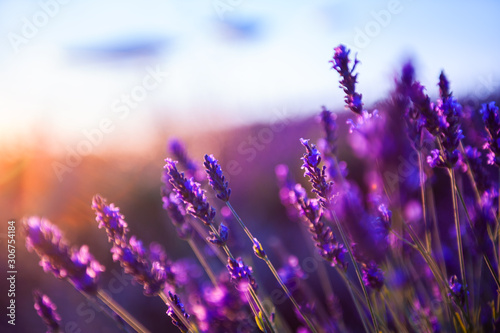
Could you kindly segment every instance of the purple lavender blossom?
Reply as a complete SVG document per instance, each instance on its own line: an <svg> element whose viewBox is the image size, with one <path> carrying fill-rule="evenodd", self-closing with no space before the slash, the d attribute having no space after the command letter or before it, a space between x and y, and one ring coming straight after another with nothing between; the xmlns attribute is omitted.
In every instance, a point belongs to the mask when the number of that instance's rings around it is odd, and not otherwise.
<svg viewBox="0 0 500 333"><path fill-rule="evenodd" d="M347 107L360 116L363 110L362 95L356 92L355 87L357 80L357 74L353 75L356 66L359 62L355 56L353 67L349 70L349 62L350 64L349 56L350 50L343 45L340 45L334 49L335 53L333 58L330 62L333 64L333 68L339 73L341 77L340 86L346 94L345 101Z"/></svg>
<svg viewBox="0 0 500 333"><path fill-rule="evenodd" d="M493 197L497 195L495 190L496 186L494 186L492 181L485 167L485 162L477 148L473 148L467 145L464 149L467 160L478 190L480 195L482 196L486 194L493 196Z"/></svg>
<svg viewBox="0 0 500 333"><path fill-rule="evenodd" d="M113 260L118 261L124 270L124 272L133 276L136 282L144 286L144 294L147 296L154 296L159 294L167 281L167 273L165 269L159 261L151 262L150 258L145 250L141 241L132 236L127 244L123 243L119 245L115 244L111 250L113 254Z"/></svg>
<svg viewBox="0 0 500 333"><path fill-rule="evenodd" d="M252 273L253 272L252 267L245 265L241 258L234 259L228 256L228 261L227 268L230 274L231 279L234 283L238 285L243 284L250 285L254 291L257 291L258 287L256 280L253 278Z"/></svg>
<svg viewBox="0 0 500 333"><path fill-rule="evenodd" d="M51 300L48 296L43 294L37 290L33 291L34 302L34 306L39 316L45 323L48 329L47 333L54 332L59 332L61 318L57 312L57 308L55 304Z"/></svg>
<svg viewBox="0 0 500 333"><path fill-rule="evenodd" d="M253 246L254 254L259 258L264 260L267 256L260 242L255 238L253 240Z"/></svg>
<svg viewBox="0 0 500 333"><path fill-rule="evenodd" d="M176 276L172 269L172 261L168 257L163 247L159 243L151 242L149 248L149 259L151 263L158 262L165 271L166 279L166 283L167 283L173 286L177 286Z"/></svg>
<svg viewBox="0 0 500 333"><path fill-rule="evenodd" d="M338 126L336 120L337 117L331 111L327 110L325 106L322 106L322 111L320 115L321 121L325 135L324 142L324 147L323 149L325 156L337 156L337 134Z"/></svg>
<svg viewBox="0 0 500 333"><path fill-rule="evenodd" d="M444 104L451 96L452 95L449 88L449 82L445 75L443 71L441 71L439 78L439 84L438 82L440 97Z"/></svg>
<svg viewBox="0 0 500 333"><path fill-rule="evenodd" d="M114 204L107 205L107 203L105 199L98 195L95 195L92 201L92 208L96 215L96 221L99 223L98 228L105 228L108 236L108 241L114 243L118 245L126 241L127 234L129 230L127 224L124 220L123 216L120 212L119 208L114 206Z"/></svg>
<svg viewBox="0 0 500 333"><path fill-rule="evenodd" d="M205 155L204 158L205 160L204 165L206 169L206 172L208 176L209 182L213 189L216 193L217 198L218 198L224 202L228 201L232 190L228 187L228 183L225 179L220 166L218 162L213 155Z"/></svg>
<svg viewBox="0 0 500 333"><path fill-rule="evenodd" d="M207 237L207 241L220 247L224 246L226 244L228 237L228 228L222 223L220 223L218 231L218 235L217 235L211 231L209 233L209 237Z"/></svg>
<svg viewBox="0 0 500 333"><path fill-rule="evenodd" d="M174 187L175 191L186 204L187 212L201 220L204 224L208 226L212 225L216 212L214 208L208 203L205 193L201 188L200 184L194 181L192 178L188 180L184 175L177 170L176 165L177 162L168 158L165 160L166 164L164 168L166 173L170 176L169 181Z"/></svg>
<svg viewBox="0 0 500 333"><path fill-rule="evenodd" d="M465 303L465 289L463 285L459 282L457 277L458 276L455 275L451 276L449 282L449 286L450 290L448 295L458 307L463 307Z"/></svg>
<svg viewBox="0 0 500 333"><path fill-rule="evenodd" d="M170 140L168 145L170 153L173 155L174 159L178 161L182 167L186 170L187 174L191 177L193 177L198 181L200 180L198 176L199 170L197 163L188 156L186 148L180 140L174 138Z"/></svg>
<svg viewBox="0 0 500 333"><path fill-rule="evenodd" d="M488 164L500 166L500 119L499 108L495 106L495 102L491 102L483 104L480 111L486 130L486 142L483 147L489 151L488 156Z"/></svg>
<svg viewBox="0 0 500 333"><path fill-rule="evenodd" d="M184 319L189 319L189 314L185 311L184 306L177 295L173 294L169 291L168 293L168 297L172 303L172 306L169 306L167 312L166 312L168 316L172 319L172 323L177 327L178 327L181 332L188 332L189 330L177 315L172 307L173 306L186 318Z"/></svg>
<svg viewBox="0 0 500 333"><path fill-rule="evenodd" d="M167 195L165 188L162 195L163 207L167 212L173 225L174 225L177 231L178 235L181 239L188 239L192 237L192 228L186 220L185 217L186 214L184 206L182 202L178 197L176 193L171 192Z"/></svg>
<svg viewBox="0 0 500 333"><path fill-rule="evenodd" d="M436 109L443 116L446 121L440 128L440 138L444 152L444 156L441 157L445 162L447 167L452 168L458 163L461 158L461 155L458 149L460 142L464 137L462 133L460 121L462 114L462 107L453 96L449 95L445 100L439 100Z"/></svg>
<svg viewBox="0 0 500 333"><path fill-rule="evenodd" d="M24 229L26 236L26 246L29 252L34 250L41 259L40 264L43 268L45 272L51 272L59 279L67 278L77 289L89 294L96 294L98 287L97 285L100 274L104 271L104 267L89 253L88 246L84 245L79 249L75 247L71 248L68 246L59 229L47 220L36 217L29 217L24 224Z"/></svg>
<svg viewBox="0 0 500 333"><path fill-rule="evenodd" d="M422 118L422 121L426 129L434 136L438 135L442 124L444 122L442 118L435 110L432 104L428 95L424 93L425 88L418 82L414 82L411 88L410 98L412 102L416 112L418 112Z"/></svg>
<svg viewBox="0 0 500 333"><path fill-rule="evenodd" d="M302 158L303 164L301 168L304 169L304 176L308 176L313 187L313 192L317 194L321 203L324 207L328 206L331 200L332 196L332 192L333 182L327 182L326 178L325 165L322 169L318 168L321 161L321 156L319 152L314 144L309 145L309 140L305 140L301 138L300 141L302 145L306 148L306 152Z"/></svg>
<svg viewBox="0 0 500 333"><path fill-rule="evenodd" d="M378 291L383 287L384 283L384 276L383 271L379 268L375 262L371 261L369 264L363 263L361 268L363 273L363 281L366 286Z"/></svg>
<svg viewBox="0 0 500 333"><path fill-rule="evenodd" d="M320 220L323 214L322 209L317 199L308 199L303 188L298 183L294 192L292 192L295 197L296 207L304 218L308 225L309 230L312 235L316 246L321 256L334 267L338 265L343 269L347 269L347 262L345 257L347 252L343 245L337 242L330 227L326 226Z"/></svg>

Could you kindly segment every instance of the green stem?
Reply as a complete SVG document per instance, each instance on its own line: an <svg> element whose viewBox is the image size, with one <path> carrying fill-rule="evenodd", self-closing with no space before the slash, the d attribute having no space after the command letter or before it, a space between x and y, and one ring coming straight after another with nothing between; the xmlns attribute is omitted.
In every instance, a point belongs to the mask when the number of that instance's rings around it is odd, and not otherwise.
<svg viewBox="0 0 500 333"><path fill-rule="evenodd" d="M422 206L422 214L424 222L424 226L426 245L428 251L432 250L431 249L431 239L428 224L426 211L425 188L424 162L423 161L422 152L418 150L419 168L420 182L420 186Z"/></svg>
<svg viewBox="0 0 500 333"><path fill-rule="evenodd" d="M189 333L198 333L199 331L198 326L197 328L196 324L192 323L186 318L184 316L180 310L174 305L170 299L165 293L166 292L162 291L159 294L160 297L166 305L170 307L174 312L178 319L182 321L183 325L187 328Z"/></svg>
<svg viewBox="0 0 500 333"><path fill-rule="evenodd" d="M187 241L194 253L198 260L201 264L209 277L214 287L217 287L217 280L205 257L198 248L193 239L188 239Z"/></svg>
<svg viewBox="0 0 500 333"><path fill-rule="evenodd" d="M103 289L99 289L97 293L97 297L122 319L131 327L137 332L151 332L148 330L131 315L122 307L112 299L110 295L108 295Z"/></svg>
<svg viewBox="0 0 500 333"><path fill-rule="evenodd" d="M372 305L362 278L361 272L356 262L346 235L344 232L340 222L335 212L336 211L331 210L335 222L343 241L345 246L347 249L355 270L366 300L369 310L372 319L375 332L379 332L379 328L378 323L375 317Z"/></svg>
<svg viewBox="0 0 500 333"><path fill-rule="evenodd" d="M456 187L456 178L454 170L450 169L451 188L452 192L453 206L455 225L457 240L457 245L459 257L460 269L462 281L465 291L465 300L467 319L469 316L469 299L467 290L468 288L463 250L461 230L458 210L457 197L455 189Z"/></svg>
<svg viewBox="0 0 500 333"><path fill-rule="evenodd" d="M276 270L274 266L269 259L267 255L263 258L266 263L274 276L282 288L285 292L288 298L290 299L300 315L302 316L310 330L315 333L317 333L317 331L309 319L302 311L299 305L294 298L286 286L283 282ZM231 211L233 215L245 232L249 238L253 245L254 237L250 231L243 222L232 206L228 200L226 204Z"/></svg>

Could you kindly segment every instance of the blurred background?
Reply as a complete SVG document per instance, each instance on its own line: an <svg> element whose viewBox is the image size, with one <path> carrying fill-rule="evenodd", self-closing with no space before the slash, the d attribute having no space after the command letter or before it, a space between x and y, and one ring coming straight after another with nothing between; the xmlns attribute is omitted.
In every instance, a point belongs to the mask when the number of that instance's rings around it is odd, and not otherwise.
<svg viewBox="0 0 500 333"><path fill-rule="evenodd" d="M32 215L45 216L62 229L70 241L79 245L87 243L97 258L119 273L119 266L112 263L104 232L97 230L90 204L93 195L99 193L121 207L134 233L144 240L161 242L175 260L190 254L186 245L177 239L161 207L160 178L169 138L176 137L185 141L192 157L200 163L205 152L219 156L223 169L237 165L229 175L235 199L250 225L268 235L288 222L280 205L274 174L275 164L284 163L300 178L300 137L317 139L320 135L314 120L322 104L335 111L343 111L343 92L338 87L338 76L328 61L333 57L333 48L342 42L359 55L359 88L367 108L386 97L403 62L412 58L417 67L417 75L433 98L437 95L436 83L441 70L445 69L455 96L483 100L494 94L500 86L500 45L497 32L500 3L494 0L470 2L442 1L272 1L251 0L165 1L124 1L0 0L0 189L0 241L5 244L8 219L18 220L18 240L19 332L27 332L41 323L32 307L31 290L37 286L62 305L63 319L76 322L83 331L114 332L113 322L96 320L88 323L74 310L83 299L70 286L42 272L35 256L26 252L20 230L21 217ZM131 291L117 296L143 319L161 317L160 325L169 325L160 301L144 298L139 287L130 287ZM6 253L2 250L0 267L4 267ZM4 305L6 293L2 292L0 304ZM108 271L105 281L114 277Z"/></svg>

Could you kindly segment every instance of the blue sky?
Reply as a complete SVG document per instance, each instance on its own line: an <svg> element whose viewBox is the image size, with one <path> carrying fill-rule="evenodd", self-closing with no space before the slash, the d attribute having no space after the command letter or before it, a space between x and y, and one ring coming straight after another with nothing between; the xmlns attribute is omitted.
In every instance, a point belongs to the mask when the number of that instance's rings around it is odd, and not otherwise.
<svg viewBox="0 0 500 333"><path fill-rule="evenodd" d="M457 97L468 92L480 96L500 87L498 23L500 5L499 1L478 1L474 2L393 0L387 1L268 1L254 0L162 1L152 0L138 1L2 0L0 5L0 142L6 144L13 140L30 142L41 126L52 134L56 147L66 140L80 140L83 131L99 127L104 118L113 121L113 135L139 135L147 138L160 116L168 120L165 126L173 131L188 125L194 128L216 128L268 120L280 113L291 117L317 113L321 105L341 109L343 97L338 85L338 77L329 64L335 46L342 42L351 47L361 61L359 68L359 87L367 104L380 99L391 88L393 75L405 59L415 58L419 77L433 95L439 72L445 69ZM144 93L143 83L154 69L166 73L164 79L131 104L125 113L123 96Z"/></svg>

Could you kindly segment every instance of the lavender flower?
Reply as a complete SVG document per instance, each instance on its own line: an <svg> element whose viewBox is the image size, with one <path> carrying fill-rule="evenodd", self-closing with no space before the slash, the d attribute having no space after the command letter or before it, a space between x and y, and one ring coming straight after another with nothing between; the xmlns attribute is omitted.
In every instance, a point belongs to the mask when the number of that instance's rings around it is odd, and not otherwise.
<svg viewBox="0 0 500 333"><path fill-rule="evenodd" d="M169 151L180 164L186 171L191 177L195 177L196 180L200 180L197 178L199 171L197 164L193 160L189 158L185 147L181 141L177 139L172 139L169 143Z"/></svg>
<svg viewBox="0 0 500 333"><path fill-rule="evenodd" d="M169 291L168 296L171 302L172 302L172 306L169 306L167 312L166 312L168 316L172 319L172 323L176 326L178 327L181 332L188 332L189 330L183 323L180 318L179 319L177 315L172 307L173 306L186 318L184 319L189 319L189 314L185 311L184 306L177 295L173 294Z"/></svg>
<svg viewBox="0 0 500 333"><path fill-rule="evenodd" d="M487 192L491 195L496 196L495 189L491 180L484 166L484 161L480 153L477 148L473 148L467 145L464 149L467 158L468 164L473 175L477 188L481 196Z"/></svg>
<svg viewBox="0 0 500 333"><path fill-rule="evenodd" d="M317 194L322 205L325 207L329 204L331 199L333 182L327 182L325 172L326 168L324 165L322 169L318 168L321 161L321 156L319 152L314 144L309 145L309 140L305 140L301 138L300 141L302 145L306 148L306 152L302 158L303 164L301 168L304 169L304 176L308 176L313 187L313 192Z"/></svg>
<svg viewBox="0 0 500 333"><path fill-rule="evenodd" d="M297 184L293 193L296 197L296 206L300 213L305 219L307 221L309 230L313 237L315 244L318 249L321 256L334 267L338 265L344 269L347 269L347 262L345 256L347 252L343 245L338 243L330 227L325 226L320 220L322 216L322 209L317 199L308 199L303 188L298 184Z"/></svg>
<svg viewBox="0 0 500 333"><path fill-rule="evenodd" d="M165 269L159 261L151 262L149 257L145 250L141 241L132 236L127 244L123 243L119 245L114 245L111 251L113 254L113 260L118 261L124 270L124 272L133 276L135 281L144 286L144 294L147 296L154 296L159 294L167 281L167 273Z"/></svg>
<svg viewBox="0 0 500 333"><path fill-rule="evenodd" d="M486 130L486 142L483 148L487 149L489 151L488 156L488 164L500 166L500 116L498 107L495 106L495 102L492 102L483 104L480 111Z"/></svg>
<svg viewBox="0 0 500 333"><path fill-rule="evenodd" d="M255 255L259 258L264 260L267 256L262 246L259 241L255 238L253 240L253 248Z"/></svg>
<svg viewBox="0 0 500 333"><path fill-rule="evenodd" d="M176 165L177 162L172 161L171 159L167 158L165 168L164 166L165 171L170 177L169 181L173 185L176 192L179 196L186 204L187 212L201 220L205 225L210 226L213 222L216 213L214 208L210 206L207 201L205 193L201 188L200 184L194 181L192 178L188 180L184 175L177 170Z"/></svg>
<svg viewBox="0 0 500 333"><path fill-rule="evenodd" d="M219 226L218 235L217 235L211 231L209 233L209 237L207 237L207 241L220 247L224 246L226 244L228 237L228 229L222 222Z"/></svg>
<svg viewBox="0 0 500 333"><path fill-rule="evenodd" d="M375 262L371 261L371 262L367 264L362 262L363 281L366 286L378 291L383 287L384 283L384 276L383 271L379 268Z"/></svg>
<svg viewBox="0 0 500 333"><path fill-rule="evenodd" d="M186 213L182 202L175 193L171 192L167 195L165 188L162 197L163 207L167 212L173 225L174 225L177 231L178 235L181 239L188 239L192 237L192 227L187 222L185 218Z"/></svg>
<svg viewBox="0 0 500 333"><path fill-rule="evenodd" d="M463 307L465 303L465 289L463 285L459 282L457 277L458 276L455 275L451 276L449 282L449 286L450 290L448 295L458 307Z"/></svg>
<svg viewBox="0 0 500 333"><path fill-rule="evenodd" d="M362 95L356 92L355 87L357 80L357 74L353 75L356 66L359 62L355 56L354 64L350 70L349 67L350 62L349 57L350 50L343 45L340 45L334 49L335 53L333 58L330 62L333 64L333 68L339 73L341 77L340 86L346 94L345 101L347 107L360 116L363 110Z"/></svg>
<svg viewBox="0 0 500 333"><path fill-rule="evenodd" d="M114 243L118 245L126 241L127 234L129 230L127 224L124 220L123 216L120 212L119 208L114 206L114 204L107 205L106 200L99 195L95 195L92 201L92 208L96 215L96 221L99 223L98 228L105 228L108 236L108 241Z"/></svg>
<svg viewBox="0 0 500 333"><path fill-rule="evenodd" d="M89 294L96 294L98 287L97 285L99 276L104 270L104 266L100 265L88 251L88 246L84 245L79 249L69 247L63 237L59 229L47 220L36 217L29 217L24 224L24 229L26 236L26 244L27 248L30 252L34 250L41 259L40 264L43 268L45 272L52 272L56 277L61 279L66 278L79 290Z"/></svg>
<svg viewBox="0 0 500 333"><path fill-rule="evenodd" d="M422 118L422 121L425 127L429 132L431 134L435 136L439 133L441 126L444 122L441 116L435 111L433 106L428 95L424 93L425 88L418 82L414 82L411 88L410 98L413 104L414 112L418 112Z"/></svg>
<svg viewBox="0 0 500 333"><path fill-rule="evenodd" d="M54 332L58 332L60 327L60 323L61 319L58 313L56 312L57 308L55 304L51 300L48 296L43 294L39 290L33 291L34 302L34 306L39 316L45 323L48 329L47 333Z"/></svg>
<svg viewBox="0 0 500 333"><path fill-rule="evenodd" d="M321 123L325 134L324 145L324 150L325 156L337 156L337 134L338 126L336 122L336 115L332 114L333 113L325 108L327 107L322 106L322 111L320 115L321 119Z"/></svg>
<svg viewBox="0 0 500 333"><path fill-rule="evenodd" d="M253 277L251 272L253 272L252 267L245 265L241 258L234 259L228 256L228 262L227 267L231 277L233 283L250 285L254 291L257 291L258 287L257 283Z"/></svg>
<svg viewBox="0 0 500 333"><path fill-rule="evenodd" d="M232 190L228 187L228 183L225 179L220 166L218 162L213 155L205 155L204 158L205 160L204 165L206 169L208 176L209 182L213 189L216 193L217 197L224 202L228 201Z"/></svg>

